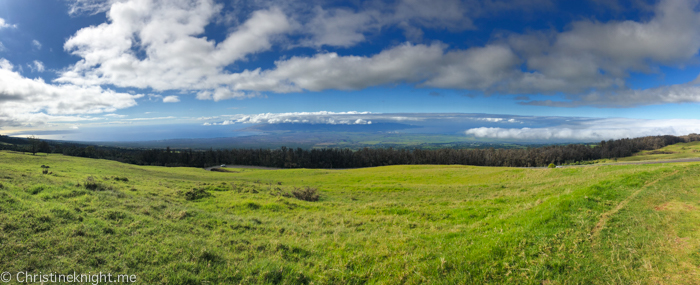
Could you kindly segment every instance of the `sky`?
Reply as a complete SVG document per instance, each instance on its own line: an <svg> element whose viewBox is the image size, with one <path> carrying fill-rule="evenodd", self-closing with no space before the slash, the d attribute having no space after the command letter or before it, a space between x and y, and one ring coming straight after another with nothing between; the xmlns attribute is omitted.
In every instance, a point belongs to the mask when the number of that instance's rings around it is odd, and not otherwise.
<svg viewBox="0 0 700 285"><path fill-rule="evenodd" d="M651 135L700 133L700 56L700 1L594 0L584 1L530 0L335 1L181 0L25 0L0 0L0 134L71 140L134 140L234 136L237 130L256 124L302 123L329 124L409 123L428 129L441 124L450 125L446 132L481 138L587 141Z"/></svg>

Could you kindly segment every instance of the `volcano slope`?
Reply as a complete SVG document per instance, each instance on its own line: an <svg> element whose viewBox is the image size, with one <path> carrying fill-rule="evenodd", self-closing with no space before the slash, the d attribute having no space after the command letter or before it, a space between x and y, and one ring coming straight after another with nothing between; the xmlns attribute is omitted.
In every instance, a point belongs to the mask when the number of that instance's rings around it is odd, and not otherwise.
<svg viewBox="0 0 700 285"><path fill-rule="evenodd" d="M144 167L109 161L53 155L0 152L0 271L37 273L108 272L114 274L134 274L141 284L319 284L503 284L634 284L638 283L693 284L700 278L700 163L633 165L612 165L548 169L534 169L432 165L395 166L342 170L310 169L225 169L216 172L193 168ZM318 189L319 201L302 201L291 194L307 187Z"/></svg>

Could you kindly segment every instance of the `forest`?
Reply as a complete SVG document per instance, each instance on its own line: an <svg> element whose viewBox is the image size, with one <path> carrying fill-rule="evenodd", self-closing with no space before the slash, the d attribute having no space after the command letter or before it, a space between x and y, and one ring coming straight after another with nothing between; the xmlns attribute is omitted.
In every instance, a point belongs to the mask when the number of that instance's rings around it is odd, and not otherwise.
<svg viewBox="0 0 700 285"><path fill-rule="evenodd" d="M356 151L338 148L310 149L295 148L263 149L242 148L198 150L186 149L133 149L44 141L34 138L27 139L4 136L0 136L0 149L36 153L58 153L71 156L113 160L132 164L174 167L186 166L191 167L205 167L224 164L258 166L282 168L322 168L335 169L368 167L394 165L418 165L423 164L450 165L454 164L482 166L529 167L542 167L551 164L570 164L599 159L611 159L629 156L639 151L660 149L665 146L681 142L700 141L700 134L690 134L685 136L652 136L603 141L596 144L578 144L556 145L518 149L464 149L446 148L434 150L417 149L365 148Z"/></svg>

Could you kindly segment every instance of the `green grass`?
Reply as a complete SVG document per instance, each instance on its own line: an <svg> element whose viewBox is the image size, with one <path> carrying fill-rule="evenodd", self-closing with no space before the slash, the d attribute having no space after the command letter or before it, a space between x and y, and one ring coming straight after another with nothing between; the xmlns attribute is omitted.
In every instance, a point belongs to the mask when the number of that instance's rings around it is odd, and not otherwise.
<svg viewBox="0 0 700 285"><path fill-rule="evenodd" d="M105 272L137 274L140 284L287 284L648 284L696 284L700 262L700 192L700 163L606 166L551 169L530 169L457 166L395 166L345 170L320 170L302 169L280 170L231 169L227 172L209 172L194 168L141 167L114 162L54 155L45 156L0 151L0 271L61 272ZM281 194L305 186L321 189L320 202L305 202ZM84 188L89 176L99 185L96 191ZM48 165L52 174L41 175L41 164Z"/></svg>
<svg viewBox="0 0 700 285"><path fill-rule="evenodd" d="M695 158L700 157L700 141L694 142L673 144L657 150L647 151L642 151L633 155L634 156L620 158L616 161L621 162L633 162L640 161L659 160L672 159Z"/></svg>

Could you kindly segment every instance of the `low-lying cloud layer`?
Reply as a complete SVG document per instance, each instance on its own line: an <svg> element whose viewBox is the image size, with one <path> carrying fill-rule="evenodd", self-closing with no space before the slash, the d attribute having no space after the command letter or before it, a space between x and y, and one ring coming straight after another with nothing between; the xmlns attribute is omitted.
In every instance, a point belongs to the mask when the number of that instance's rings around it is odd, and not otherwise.
<svg viewBox="0 0 700 285"><path fill-rule="evenodd" d="M171 128L190 128L194 125L198 125L198 129L215 129L220 131L241 129L246 125L304 124L327 125L386 126L401 125L399 129L389 131L395 132L463 135L465 139L472 138L502 141L548 143L577 142L595 142L603 140L661 135L686 135L692 133L700 133L700 119L673 119L651 120L637 119L537 116L524 116L458 113L378 113L353 111L341 112L318 111L314 112L269 113L253 114L229 114L216 116L193 118L169 116L134 118L124 115L112 114L71 116L31 114L37 120L55 120L69 123L77 130L77 123L92 129L107 125L126 125L144 122L158 122ZM70 135L66 135L65 139L70 139ZM70 132L75 135L80 132Z"/></svg>
<svg viewBox="0 0 700 285"><path fill-rule="evenodd" d="M572 121L568 119L556 126L537 128L517 128L485 127L473 128L466 131L467 135L479 138L525 141L547 141L551 142L564 141L570 142L575 141L594 141L662 135L674 135L679 136L694 133L700 133L700 120L690 119L651 120L611 118L609 119L589 119Z"/></svg>
<svg viewBox="0 0 700 285"><path fill-rule="evenodd" d="M408 130L412 132L429 132L436 127L448 134L461 133L471 137L524 142L593 142L603 140L661 135L686 135L692 133L700 133L700 120L690 119L676 119L654 120L614 118L556 117L499 115L452 113L407 113L395 114L391 113L349 112L321 112L269 113L246 115L240 114L197 118L206 125L303 123L318 124L359 124L382 123L407 123L420 128Z"/></svg>
<svg viewBox="0 0 700 285"><path fill-rule="evenodd" d="M336 125L339 124L350 125L354 124L359 125L372 124L371 120L365 119L372 116L370 112L333 112L321 111L319 112L304 112L282 113L267 113L251 115L226 115L215 117L207 117L199 118L199 120L212 120L226 118L222 121L205 122L203 125L230 125L238 123L243 124L268 124L291 123L326 124Z"/></svg>

